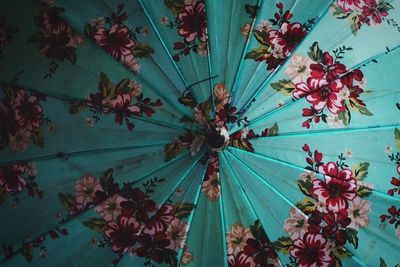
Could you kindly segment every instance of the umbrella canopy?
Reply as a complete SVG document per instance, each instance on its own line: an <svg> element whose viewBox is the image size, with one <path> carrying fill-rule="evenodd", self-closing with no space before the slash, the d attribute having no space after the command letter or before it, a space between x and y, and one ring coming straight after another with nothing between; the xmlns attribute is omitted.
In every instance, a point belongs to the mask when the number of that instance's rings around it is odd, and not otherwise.
<svg viewBox="0 0 400 267"><path fill-rule="evenodd" d="M95 0L79 1L57 0L16 0L0 2L0 218L1 266L254 266L400 266L400 101L400 0L337 0L333 1L289 0L276 1L258 0L216 1L194 0Z"/></svg>

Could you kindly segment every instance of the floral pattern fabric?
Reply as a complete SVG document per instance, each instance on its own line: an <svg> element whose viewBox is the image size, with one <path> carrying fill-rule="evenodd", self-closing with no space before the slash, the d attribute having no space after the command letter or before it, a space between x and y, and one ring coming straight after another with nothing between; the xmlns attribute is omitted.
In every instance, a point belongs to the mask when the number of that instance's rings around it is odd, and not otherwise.
<svg viewBox="0 0 400 267"><path fill-rule="evenodd" d="M290 20L294 15L288 10L284 10L283 2L278 2L275 7L279 10L274 14L274 18L267 20L263 20L258 24L253 32L253 34L260 46L247 54L246 55L245 59L251 59L257 61L264 61L267 65L267 70L272 70L284 62L285 58L292 52L297 45L305 36L311 25L309 24L303 24L296 22L291 22Z"/></svg>
<svg viewBox="0 0 400 267"><path fill-rule="evenodd" d="M136 35L139 34L148 34L149 29L146 26L136 27L133 31L123 24L129 19L124 5L119 3L117 11L112 13L111 16L99 17L91 20L85 27L85 32L87 36L95 42L108 53L115 58L120 61L132 71L137 74L140 71L141 65L138 58L150 57L149 56L154 53L154 49L149 45L139 41Z"/></svg>
<svg viewBox="0 0 400 267"><path fill-rule="evenodd" d="M166 263L176 267L178 251L184 248L188 227L185 219L190 215L194 204L185 202L173 204L169 202L158 205L150 196L156 189L157 185L166 179L156 177L148 180L142 185L144 189L128 184L121 186L114 182L113 172L111 168L99 179L89 174L84 175L75 185L75 195L67 194L60 194L60 199L67 211L67 217L74 217L96 204L95 211L100 215L83 222L85 226L103 234L103 240L94 240L94 244L101 247L108 247L116 254L115 265L126 254L146 258L146 265L153 266L157 263ZM186 263L190 262L190 256L186 246Z"/></svg>
<svg viewBox="0 0 400 267"><path fill-rule="evenodd" d="M259 7L256 2L234 1L231 10L220 10L221 16L231 15L230 24L208 31L213 18L207 1L200 0L165 0L157 4L140 0L134 3L109 2L106 8L92 12L80 7L71 12L71 4L63 0L44 0L27 4L27 10L20 10L21 0L1 4L0 12L0 201L2 220L1 248L3 257L0 266L20 266L27 261L40 266L56 266L54 258L67 255L59 252L61 247L71 253L80 247L97 247L86 261L96 265L97 255L105 249L114 256L110 264L130 263L153 267L158 266L206 265L217 261L233 267L280 266L350 266L357 257L367 265L398 266L391 246L400 239L400 155L400 133L396 117L400 106L397 95L398 77L392 74L399 53L396 47L399 28L398 2L381 0L335 0L325 15L321 7L303 8L301 1L273 3L272 16L265 16L265 5ZM219 50L240 51L241 60L236 72L226 69L224 75L214 64L224 64L208 59ZM253 188L243 186L252 179L260 181L280 197L282 203L267 203L267 195L251 196ZM342 143L360 146L358 157L349 149L340 154L332 140L342 132L347 134ZM225 138L222 148L214 149L208 141L209 133L215 129ZM285 168L267 170L268 175L258 177L255 173L267 160ZM156 131L162 138L154 143L141 141L142 136ZM374 64L391 74L389 78L377 81L381 74L372 72ZM238 93L249 76L248 90L257 93L252 97ZM333 24L338 36L321 32L326 30L315 26ZM305 169L294 182L285 170ZM118 141L121 125L133 139ZM363 252L383 246L377 255L363 258ZM239 23L232 23L238 9L247 17ZM198 225L203 223L202 239L193 242ZM369 51L362 42L379 34ZM224 188L230 178L240 194ZM98 56L96 63L84 62L85 54ZM249 74L241 65L247 63L259 69ZM356 137L369 132L364 148ZM95 131L105 147L93 147L99 141L91 139ZM245 157L223 164L235 152ZM238 97L245 102L259 104L256 110L239 102ZM39 60L18 59L33 52ZM286 185L274 189L272 177ZM156 67L164 77L153 75L156 82L149 80L153 73ZM227 40L210 35L223 32L229 36ZM294 138L297 144L276 151ZM243 173L230 168L236 163L243 168ZM243 47L227 41L241 39ZM102 164L111 169L99 175ZM12 235L7 231L11 226L19 232ZM306 165L297 167L299 156ZM99 52L89 53L94 44ZM19 16L14 9L31 16ZM372 242L378 230L381 238ZM52 131L60 126L65 133ZM279 115L288 114L287 120L282 120ZM100 163L95 160L103 156L105 160ZM287 102L272 103L278 98ZM293 201L289 209L281 208ZM69 134L73 145L64 137ZM378 119L388 117L384 124ZM213 47L214 38L220 42ZM208 90L204 95L198 88ZM174 72L177 77L166 77ZM142 38L150 34L155 38ZM257 75L260 68L264 76ZM199 222L193 219L208 218ZM250 176L244 177L245 169Z"/></svg>
<svg viewBox="0 0 400 267"><path fill-rule="evenodd" d="M336 0L333 6L332 5L333 15L338 19L348 19L350 24L351 30L355 36L364 25L368 26L381 24L384 19L389 15L389 11L393 9L393 6L387 1L365 0Z"/></svg>
<svg viewBox="0 0 400 267"><path fill-rule="evenodd" d="M7 145L12 152L20 152L26 150L31 142L35 145L43 148L45 144L44 139L44 131L43 126L47 125L50 130L55 126L47 116L46 118L41 102L46 102L46 97L44 94L36 93L30 93L21 88L8 86L2 86L3 97L0 104L0 121L2 126L0 134L0 149L4 149Z"/></svg>
<svg viewBox="0 0 400 267"><path fill-rule="evenodd" d="M67 25L66 23L59 18L59 15L66 10L60 8L47 6L42 9L40 9L38 15L34 18L36 26L39 28L39 31L29 37L28 42L34 44L39 43L39 52L45 56L45 57L54 60L48 65L50 66L49 71L43 78L51 78L57 69L58 67L58 63L67 60L71 62L71 64L75 64L77 59L76 48L84 42L84 38Z"/></svg>
<svg viewBox="0 0 400 267"><path fill-rule="evenodd" d="M384 214L380 215L381 222L390 224L394 226L396 232L395 233L397 238L400 239L400 207L396 207L395 205L391 205ZM390 146L385 149L391 162L393 162L396 166L396 171L397 176L400 176L400 152L393 153ZM398 177L392 176L390 183L390 188L387 192L388 195L393 197L396 193L400 195L400 177ZM394 133L396 141L396 148L400 151L400 130L397 128L395 128Z"/></svg>
<svg viewBox="0 0 400 267"><path fill-rule="evenodd" d="M252 224L248 230L241 223L236 223L231 226L231 231L227 233L226 241L227 239L228 259L228 266L233 267L239 266L240 267L272 266L279 266L278 258L266 234L259 221L255 221L253 226Z"/></svg>
<svg viewBox="0 0 400 267"><path fill-rule="evenodd" d="M29 197L36 197L43 198L44 193L40 190L36 181L35 180L37 173L36 162L30 162L26 163L16 164L0 167L0 204L2 204L9 196L13 198L13 206L17 207L19 201L19 197L26 189Z"/></svg>
<svg viewBox="0 0 400 267"><path fill-rule="evenodd" d="M365 94L366 80L363 73L360 69L351 70L339 61L353 48L344 46L334 49L332 54L326 51L321 50L318 43L314 42L309 51L307 58L297 54L291 59L292 63L287 66L285 73L289 76L290 80L283 79L271 84L271 87L278 92L284 94L291 94L294 101L304 97L311 106L308 108L303 108L302 113L302 117L308 118L302 123L302 127L309 129L312 123L317 124L321 122L327 123L332 127L341 127L350 125L351 119L351 112L354 111L366 116L373 116L373 113L370 112L361 97Z"/></svg>
<svg viewBox="0 0 400 267"><path fill-rule="evenodd" d="M172 14L176 16L175 21L170 21L167 16L160 18L160 23L172 29L178 29L178 33L182 40L175 42L173 48L177 53L173 55L173 61L179 61L182 56L187 56L192 51L201 56L207 55L207 43L208 37L206 29L207 23L205 8L205 4L203 0L187 1L179 0L181 1L164 1L164 2L167 8L171 10Z"/></svg>
<svg viewBox="0 0 400 267"><path fill-rule="evenodd" d="M92 117L87 119L88 126L92 126L100 120L100 115L105 115L113 112L115 121L118 125L126 124L128 130L132 130L135 126L129 119L134 116L141 116L145 115L149 117L153 116L156 108L160 108L164 105L160 98L153 103L150 98L145 98L141 90L141 85L134 80L126 79L119 81L117 85L109 79L105 73L100 73L100 81L98 85L98 92L95 94L91 94L85 100L71 101L70 113L75 114L80 112L87 108L93 113Z"/></svg>
<svg viewBox="0 0 400 267"><path fill-rule="evenodd" d="M303 201L296 203L296 207L290 210L290 217L285 220L284 229L289 236L280 238L274 242L274 246L278 251L290 254L290 262L299 266L328 266L342 264L342 259L352 256L347 247L350 243L355 249L359 246L358 232L360 228L367 227L369 223L370 203L366 198L371 195L373 186L364 182L368 175L369 162L363 162L351 167L346 162L346 158L341 154L336 162L330 161L325 163L323 153L317 150L312 150L307 143L302 148L307 154L306 160L307 164L305 168L308 172L301 175L301 179L296 181L300 190L305 196ZM317 178L314 173L319 173L323 175L323 179Z"/></svg>

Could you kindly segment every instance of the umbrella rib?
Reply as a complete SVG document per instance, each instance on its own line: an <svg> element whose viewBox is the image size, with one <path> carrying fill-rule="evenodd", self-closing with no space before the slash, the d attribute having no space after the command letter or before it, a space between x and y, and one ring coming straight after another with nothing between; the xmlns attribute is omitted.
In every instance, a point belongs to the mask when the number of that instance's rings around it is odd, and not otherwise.
<svg viewBox="0 0 400 267"><path fill-rule="evenodd" d="M207 27L206 25L206 33L208 37L207 42L207 55L208 73L209 77L212 77L212 71L211 56L211 48L209 44L210 44L210 37L208 36L208 32ZM212 112L213 118L216 118L215 100L214 98L213 87L213 83L212 78L209 81L209 86L210 94L212 105Z"/></svg>
<svg viewBox="0 0 400 267"><path fill-rule="evenodd" d="M185 157L186 156L190 155L189 151L187 151L177 156L166 163L162 165L158 168L149 174L145 176L143 176L139 179L133 182L133 184L136 184L142 181L148 177L148 176L152 176L153 174L176 161L180 160L180 159Z"/></svg>
<svg viewBox="0 0 400 267"><path fill-rule="evenodd" d="M194 209L192 213L189 216L187 224L188 224L188 229L184 243L183 247L187 242L189 234L191 227L198 202L200 197L202 186L204 179L206 171L206 169L205 167L200 176L201 177L197 192L196 193L194 200ZM177 256L177 261L180 265L183 254L183 251L184 250L180 249ZM206 165L207 166L210 159L209 159ZM200 160L199 158L198 161Z"/></svg>
<svg viewBox="0 0 400 267"><path fill-rule="evenodd" d="M243 153L251 155L257 158L259 158L272 162L278 163L291 168L296 169L297 169L304 172L309 170L295 164L290 163L279 159L274 158L264 155L259 154L255 152L249 152L238 148L232 147L227 148L230 150L235 150L243 152ZM369 188L368 186L368 189L372 190L374 193L375 194L385 197L387 197L387 193L385 192L383 192L374 188ZM337 179L340 179L337 177L333 176L329 176L329 177ZM235 157L237 157L236 154Z"/></svg>
<svg viewBox="0 0 400 267"><path fill-rule="evenodd" d="M167 54L170 61L173 65L185 87L188 87L188 84L182 74L174 60L173 60L171 55L162 37L150 15L142 1L143 0L138 0L138 2L142 9L144 13L150 24L154 30L162 46Z"/></svg>
<svg viewBox="0 0 400 267"><path fill-rule="evenodd" d="M219 209L221 218L222 236L223 243L224 261L224 266L228 266L227 249L226 238L225 219L223 199L222 194L223 196L223 191L222 184L220 181L220 196L218 200L219 204ZM220 157L221 153L218 153L218 161L220 161ZM218 169L218 174L220 177L220 169ZM221 164L219 162L219 168L221 168Z"/></svg>
<svg viewBox="0 0 400 267"><path fill-rule="evenodd" d="M227 61L224 67L224 75L225 81L223 81L224 83L226 82L227 72L229 64L230 45L231 31L231 26L233 14L234 4L236 3L232 2L231 4L229 20L229 26L227 39L226 46L225 48L227 52L226 51L227 57Z"/></svg>
<svg viewBox="0 0 400 267"><path fill-rule="evenodd" d="M69 223L78 218L97 207L99 205L109 198L106 199L82 211L74 216L71 216L52 227L49 228L41 234L38 235L34 238L31 240L36 240L41 237L44 236L50 231L58 227L60 227ZM180 159L189 154L189 152L180 155L170 161L163 164L158 168L146 174L142 175L142 177L135 181L134 182L133 184L136 184L141 181L148 177L153 175L160 170L170 165L176 161ZM10 257L1 259L0 261L0 265L3 264L16 255L23 249L23 246L19 246L18 248L13 251L13 253Z"/></svg>
<svg viewBox="0 0 400 267"><path fill-rule="evenodd" d="M57 159L68 159L73 157L87 155L104 153L108 153L118 151L123 151L128 150L145 148L161 146L167 144L168 142L163 143L155 144L154 143L147 145L126 146L122 147L118 147L106 148L89 150L81 151L83 150L78 151L66 152L60 152L53 154L45 155L38 157L32 157L9 161L0 163L0 167L8 166L9 165L22 163L34 161L36 162Z"/></svg>
<svg viewBox="0 0 400 267"><path fill-rule="evenodd" d="M308 218L308 215L307 215L298 208L296 206L294 203L281 193L272 185L268 182L262 178L251 168L246 164L238 157L234 154L229 151L228 151L230 154L234 156L234 158L238 160L239 164L243 165L244 166L259 180L269 188L286 202L300 213ZM352 254L352 258L353 258L359 263L364 266L358 257L351 252L350 251L347 247L348 246L343 245L344 248ZM283 162L287 165L289 163ZM253 153L250 153L246 151L247 153L251 154Z"/></svg>
<svg viewBox="0 0 400 267"><path fill-rule="evenodd" d="M202 157L206 152L205 150L203 153L199 153L199 154L192 165L190 166L189 167L185 173L181 176L181 178L177 184L173 189L171 194L164 200L163 201L161 206L165 205L167 202L172 196L178 188L179 188L189 175L196 166L197 165L198 165L200 160Z"/></svg>
<svg viewBox="0 0 400 267"><path fill-rule="evenodd" d="M175 102L173 102L159 91L159 90L152 86L145 80L144 79L140 81L148 87L148 88L154 92L159 96L163 98L163 100L169 104L177 110L179 115L185 115L190 114L184 108L183 106ZM176 114L174 113L170 112L173 114Z"/></svg>
<svg viewBox="0 0 400 267"><path fill-rule="evenodd" d="M210 74L209 77L210 78L207 78L199 80L200 79L200 75L198 71L197 65L194 63L192 55L191 55L187 57L190 61L190 62L193 67L193 71L194 71L198 81L192 83L187 86L186 87L185 91L186 91L190 88L191 88L195 85L199 84L205 81L213 79L212 78ZM199 99L196 98L196 94L193 94L193 98L194 97L198 103L199 102L201 101L197 101ZM210 70L208 70L208 73L210 73ZM192 91L193 93L193 89L191 89ZM202 92L201 92L202 94L204 93ZM201 87L200 88L201 90Z"/></svg>
<svg viewBox="0 0 400 267"><path fill-rule="evenodd" d="M247 127L267 118L279 111L287 108L300 100L305 98L315 92L321 89L322 88L318 88L309 92L308 92L301 97L296 99L291 99L285 102L282 106L278 107L277 107L253 120L247 125ZM337 80L355 70L360 68L364 65L369 63L372 62L372 61L390 54L400 48L400 45L396 46L390 50L385 52L379 53L353 66L338 78ZM269 98L276 94L278 94L278 92L276 92L269 97L265 100L265 101L269 100Z"/></svg>
<svg viewBox="0 0 400 267"><path fill-rule="evenodd" d="M142 84L146 86L146 87L157 95L161 97L166 102L176 109L177 112L178 110L178 114L187 114L186 113L186 111L181 106L176 103L173 102L169 99L157 89L149 84L147 80L139 77L141 76L136 76L135 78ZM77 32L89 42L93 44L97 48L98 48L99 53L101 53L108 57L110 57L118 64L124 67L130 73L132 72L128 67L119 60L106 52L94 41L90 38L87 37L85 33L78 29L73 28L67 23L68 26L76 32ZM97 76L99 74L92 71L81 65L77 65L79 66L85 70ZM112 8L102 0L102 1L111 12ZM64 22L68 22L67 21L64 16L64 19L58 18ZM38 0L32 0L35 2L39 5L43 5L40 3L38 3ZM166 75L162 72L166 78L167 77L169 81L170 80ZM157 68L160 69L160 67L156 64ZM152 60L153 61L154 61L153 56L151 56ZM174 84L173 88L174 87L177 89ZM170 113L176 115L178 115L174 113L173 113ZM172 82L171 80L171 84L173 84Z"/></svg>
<svg viewBox="0 0 400 267"><path fill-rule="evenodd" d="M251 140L255 140L263 138L282 138L296 136L305 136L314 135L333 134L343 133L356 132L360 132L380 130L393 129L399 127L400 127L400 124L386 124L388 125L370 126L359 128L340 128L336 129L333 131L328 129L320 130L309 131L297 132L290 132L284 133L274 136L268 136L251 138Z"/></svg>
<svg viewBox="0 0 400 267"><path fill-rule="evenodd" d="M284 195L281 193L272 185L267 181L263 179L251 168L246 164L238 157L233 153L230 151L231 147L229 147L227 151L230 154L242 165L246 167L250 172L275 193L281 198L288 204L293 207L297 209L296 205ZM253 154L246 151L244 151L250 154ZM239 150L243 151L244 150L238 149Z"/></svg>
<svg viewBox="0 0 400 267"><path fill-rule="evenodd" d="M242 50L241 58L234 77L232 87L230 94L230 98L233 102L236 98L236 94L237 90L236 91L234 90L237 80L238 76L242 69L244 61L244 58L250 42L251 33L254 27L255 22L257 18L257 16L252 19L251 27L250 27L248 35L245 42L245 45ZM258 0L257 6L260 7L262 4L263 0ZM234 106L234 101L233 104Z"/></svg>
<svg viewBox="0 0 400 267"><path fill-rule="evenodd" d="M176 95L180 95L181 93L181 92L175 85L164 70L160 65L157 60L156 61L153 55L154 54L150 54L149 58L150 58L152 62L161 72L165 78L169 81L172 86L168 88L173 88ZM111 14L113 11L112 9L105 0L102 0L102 1L107 7L110 11ZM159 38L158 35L157 38ZM147 19L147 16L146 17Z"/></svg>
<svg viewBox="0 0 400 267"><path fill-rule="evenodd" d="M247 126L248 127L257 125L262 122L269 117L270 117L274 114L279 112L283 112L283 111L288 109L292 104L293 103L297 102L297 100L295 101L291 101L291 103L281 106L283 107L276 108L269 112L251 121ZM339 128L334 131L338 131L345 130L345 128ZM323 132L325 130L316 130L319 132ZM365 129L370 128L372 127L365 127ZM299 98L298 100L302 99L303 98ZM241 127L238 131L242 129ZM311 133L313 132L315 131L311 131ZM360 129L362 128L357 128Z"/></svg>
<svg viewBox="0 0 400 267"><path fill-rule="evenodd" d="M293 51L288 54L285 58L283 62L276 67L273 71L256 90L253 94L245 103L245 104L238 113L240 114L238 118L239 121L247 111L252 103L252 100L257 98L262 91L266 88L265 86L269 81L273 79L281 68L287 61L298 49L304 42L310 34L315 29L322 19L324 17L328 14L330 6L331 6L334 1L335 0L330 0L330 3L316 20L313 27L308 31L306 36L297 44ZM231 130L234 124L232 124L229 128L229 130Z"/></svg>
<svg viewBox="0 0 400 267"><path fill-rule="evenodd" d="M233 99L233 106L236 106L239 99L243 97L243 95L248 88L251 83L256 77L257 76L256 74L261 67L263 67L262 64L264 63L260 62L257 66L253 73L252 74L246 85L246 87L242 90L240 92L239 96L235 95ZM243 61L246 59L242 59ZM278 65L277 69L279 67ZM240 112L242 110L241 108ZM251 97L250 99L252 99Z"/></svg>
<svg viewBox="0 0 400 267"><path fill-rule="evenodd" d="M142 0L138 0L138 2L142 9L145 15L155 32L162 46L167 54L170 61L173 65L185 87L185 91L186 91L191 87L196 84L200 83L201 82L196 82L189 85L187 81L185 79L182 73L176 63L172 58L171 54L168 49L160 33L155 25L154 21L152 20L150 15L143 3ZM201 81L205 81L213 78L210 74L210 78L208 78ZM190 59L192 63L194 66L192 58L190 56ZM195 71L198 69L194 68ZM196 71L197 76L198 76L197 72ZM212 90L212 88L209 89ZM211 85L211 80L210 83Z"/></svg>
<svg viewBox="0 0 400 267"><path fill-rule="evenodd" d="M88 100L83 98L70 98L62 96L59 96L42 92L33 88L29 88L25 86L20 86L16 84L12 84L1 81L0 82L0 86L9 87L14 87L12 88L18 87L18 89L35 93L43 94L49 97L63 101L67 102L76 101L81 101L88 104ZM173 124L166 123L161 121L149 118L142 116L133 115L129 115L129 118L135 119L147 122L152 123L172 129L187 130L187 128L183 127ZM112 107L102 104L96 104L100 107L102 107L110 110L110 111L114 113L118 112L118 110ZM176 116L172 113L168 112L170 114L173 116ZM167 112L168 111L164 110L163 112Z"/></svg>
<svg viewBox="0 0 400 267"><path fill-rule="evenodd" d="M250 42L252 30L253 30L257 16L252 20L251 30L249 32L245 47L243 51L242 52L241 61L238 69L235 75L234 85L236 84L236 80L238 75L238 73L241 69L245 59L244 58ZM256 76L256 74L260 68L261 68L263 63L261 61L257 66L250 79L247 83L247 86L253 81ZM238 98L236 98L236 94L232 95L232 105L235 106L237 101L235 100L241 98L248 87L246 87L241 92ZM260 8L263 3L263 0L259 0L258 3L258 5ZM234 86L231 87L234 88Z"/></svg>
<svg viewBox="0 0 400 267"><path fill-rule="evenodd" d="M231 172L234 179L235 184L237 185L243 196L246 203L253 215L255 217L258 219L260 218L255 210L248 197L247 194L244 189L238 178L237 174L233 171L234 169L230 162L227 159L225 155L225 153L227 153L232 154L228 151L223 151L222 154L222 156L225 162L227 162ZM276 253L275 248L273 248L278 258L279 258L278 254ZM281 267L282 265L281 260L279 260ZM271 238L268 238L269 242L271 242L270 239ZM262 222L259 219L260 223ZM262 228L266 229L265 227Z"/></svg>
<svg viewBox="0 0 400 267"><path fill-rule="evenodd" d="M176 86L170 78L165 71L157 61L154 57L153 55L150 56L152 61L162 73L165 78L167 78L167 79L172 86L168 88L172 88L174 89L174 93L178 96L181 95L182 92Z"/></svg>
<svg viewBox="0 0 400 267"><path fill-rule="evenodd" d="M341 76L343 76L350 72L360 68L369 63L375 60L388 55L391 54L396 51L400 48L400 44L397 45L390 49L387 46L386 49L388 49L384 52L379 53L360 62L356 64L349 68L349 69L346 73Z"/></svg>
<svg viewBox="0 0 400 267"><path fill-rule="evenodd" d="M231 10L229 18L229 23L228 36L225 49L226 49L227 52L226 53L227 57L224 68L224 78L223 82L226 86L227 75L227 71L229 64L229 58L230 46L231 28L232 17L233 12L234 2L232 2L231 5ZM214 108L214 113L216 118L215 110ZM214 106L214 101L213 104ZM232 88L231 89L232 91Z"/></svg>

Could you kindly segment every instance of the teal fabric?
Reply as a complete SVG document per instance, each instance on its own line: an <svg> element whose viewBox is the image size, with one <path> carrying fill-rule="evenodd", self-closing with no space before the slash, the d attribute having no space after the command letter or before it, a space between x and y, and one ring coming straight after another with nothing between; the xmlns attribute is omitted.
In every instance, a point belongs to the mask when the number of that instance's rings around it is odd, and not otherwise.
<svg viewBox="0 0 400 267"><path fill-rule="evenodd" d="M146 266L263 267L400 266L400 11L400 0L281 0L231 0L95 0L79 1L57 0L16 0L0 2L0 266ZM221 140L210 140L214 131Z"/></svg>

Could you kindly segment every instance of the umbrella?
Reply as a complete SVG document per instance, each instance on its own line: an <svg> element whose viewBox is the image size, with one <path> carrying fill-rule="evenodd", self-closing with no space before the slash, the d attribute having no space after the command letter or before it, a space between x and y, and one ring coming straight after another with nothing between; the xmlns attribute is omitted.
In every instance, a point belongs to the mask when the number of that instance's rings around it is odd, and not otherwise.
<svg viewBox="0 0 400 267"><path fill-rule="evenodd" d="M0 17L0 215L1 266L302 266L399 266L400 236L400 99L398 62L400 58L400 2L396 0L274 1L259 0L215 1L193 0L83 1L49 0L31 1L15 0L1 2Z"/></svg>

